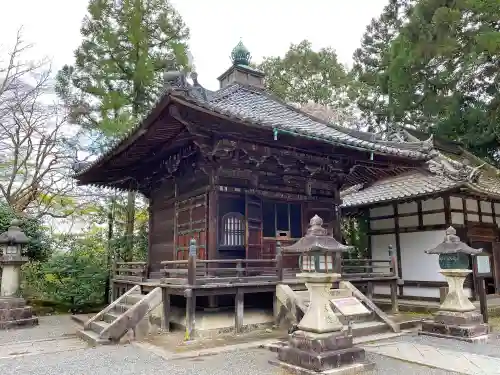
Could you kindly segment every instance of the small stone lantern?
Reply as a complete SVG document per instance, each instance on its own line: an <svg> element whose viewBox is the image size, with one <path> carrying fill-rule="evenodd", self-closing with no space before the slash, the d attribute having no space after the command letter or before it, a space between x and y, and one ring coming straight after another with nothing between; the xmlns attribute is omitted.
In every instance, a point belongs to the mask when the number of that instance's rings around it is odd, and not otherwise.
<svg viewBox="0 0 500 375"><path fill-rule="evenodd" d="M350 250L352 247L341 244L323 228L323 220L316 214L311 220L307 234L293 245L281 248L282 254L300 254L300 259L299 263L301 272L297 277L304 280L310 296L310 303L305 314L297 326L298 330L290 334L288 345L279 349L278 360L270 362L296 372L316 374L330 373L333 369L339 374L365 370L373 368L373 364L365 362L365 354L364 349L353 347L352 334L340 321L331 306L331 289L334 283L340 280L341 274L333 272L337 269L335 262L340 261L341 252Z"/></svg>
<svg viewBox="0 0 500 375"><path fill-rule="evenodd" d="M444 276L448 284L448 293L435 316L433 321L427 321L422 324L422 330L418 333L433 336L455 338L466 341L476 341L486 339L489 332L489 326L483 323L483 318L481 314L471 302L464 292L463 285L466 277L473 271L469 269L470 257L482 252L482 249L476 249L472 248L465 243L456 235L456 231L453 227L449 227L446 231L444 241L431 250L426 251L427 254L439 254L440 273Z"/></svg>
<svg viewBox="0 0 500 375"><path fill-rule="evenodd" d="M24 299L18 296L20 284L20 267L29 260L23 253L24 246L28 243L29 239L19 227L20 223L18 220L13 220L8 230L0 235L0 247L2 251L2 255L0 258L0 263L2 267L2 275L0 293L0 329L10 328L14 326L23 325L33 325L38 323L38 319L32 316L31 307L25 305Z"/></svg>

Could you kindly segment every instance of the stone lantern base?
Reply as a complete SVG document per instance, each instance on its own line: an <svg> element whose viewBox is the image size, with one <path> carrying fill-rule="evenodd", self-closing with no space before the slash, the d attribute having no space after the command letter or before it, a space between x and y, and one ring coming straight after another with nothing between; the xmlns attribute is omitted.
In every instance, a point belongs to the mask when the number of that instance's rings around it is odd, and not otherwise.
<svg viewBox="0 0 500 375"><path fill-rule="evenodd" d="M38 324L38 318L32 316L32 309L30 306L26 306L26 302L23 298L11 297L0 297L0 329L9 329L22 326L32 326Z"/></svg>
<svg viewBox="0 0 500 375"><path fill-rule="evenodd" d="M484 323L482 315L464 294L463 285L466 276L473 271L458 269L449 269L447 270L440 270L447 280L449 287L449 291L444 301L439 310L435 315L433 321L426 321L422 323L422 328L419 334L447 338L451 338L471 342L481 342L487 340L489 332L489 325Z"/></svg>
<svg viewBox="0 0 500 375"><path fill-rule="evenodd" d="M297 331L290 335L288 346L279 349L278 354L278 360L269 361L273 364L282 367L295 374L337 374L342 375L364 373L368 373L375 368L375 364L365 360L365 350L357 347L353 347L353 338L346 330L333 334L312 334L301 331Z"/></svg>
<svg viewBox="0 0 500 375"><path fill-rule="evenodd" d="M298 325L299 330L289 335L288 345L278 350L278 360L271 360L270 363L286 369L295 374L357 374L373 370L376 364L365 361L365 350L353 346L353 337L340 321L331 307L330 300L331 296L330 291L332 284L340 279L341 275L337 274L305 273L296 275L299 279L303 279L310 294L310 304L304 316Z"/></svg>

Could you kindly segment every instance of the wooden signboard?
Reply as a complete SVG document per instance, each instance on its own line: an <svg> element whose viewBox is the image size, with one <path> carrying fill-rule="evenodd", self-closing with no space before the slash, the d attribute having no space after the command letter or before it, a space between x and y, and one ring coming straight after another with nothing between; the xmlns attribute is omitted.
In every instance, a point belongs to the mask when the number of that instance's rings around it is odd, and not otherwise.
<svg viewBox="0 0 500 375"><path fill-rule="evenodd" d="M358 315L366 315L371 313L357 298L353 297L346 297L344 298L332 299L331 302L340 313L345 316Z"/></svg>

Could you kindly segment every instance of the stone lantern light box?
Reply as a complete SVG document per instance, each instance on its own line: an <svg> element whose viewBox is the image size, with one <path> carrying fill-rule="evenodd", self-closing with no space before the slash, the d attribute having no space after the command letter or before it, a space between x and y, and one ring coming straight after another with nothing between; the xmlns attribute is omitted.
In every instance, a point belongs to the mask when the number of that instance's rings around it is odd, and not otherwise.
<svg viewBox="0 0 500 375"><path fill-rule="evenodd" d="M0 292L0 329L5 329L23 325L33 325L38 324L38 318L32 316L32 310L30 306L26 306L25 300L19 296L20 278L20 269L22 265L28 261L28 257L24 256L24 247L28 244L29 239L23 231L19 228L20 222L17 220L13 220L8 230L0 235L0 248L2 252L0 259L0 263L2 267L2 274Z"/></svg>
<svg viewBox="0 0 500 375"><path fill-rule="evenodd" d="M292 245L282 248L282 252L286 254L300 254L299 265L301 272L306 273L331 273L340 272L341 253L352 249L354 247L341 244L332 236L327 234L327 229L323 227L323 220L316 214L310 221L310 225L305 236Z"/></svg>

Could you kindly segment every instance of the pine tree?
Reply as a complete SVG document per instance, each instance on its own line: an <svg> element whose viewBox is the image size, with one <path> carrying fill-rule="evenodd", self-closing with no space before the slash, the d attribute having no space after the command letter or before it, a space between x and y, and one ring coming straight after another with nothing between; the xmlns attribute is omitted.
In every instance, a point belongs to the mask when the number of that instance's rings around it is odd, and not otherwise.
<svg viewBox="0 0 500 375"><path fill-rule="evenodd" d="M161 74L166 70L186 69L187 65L187 58L186 54L189 31L176 11L168 0L90 0L88 11L81 28L82 42L76 51L74 65L63 66L57 77L57 90L59 95L66 103L70 111L72 121L86 129L89 135L97 136L99 148L106 147L112 141L120 137L139 122L141 117L145 115L158 97L162 83ZM127 254L132 255L135 209L135 193L129 193L128 197L126 226L127 246Z"/></svg>
<svg viewBox="0 0 500 375"><path fill-rule="evenodd" d="M357 104L367 122L378 130L384 129L388 122L393 122L394 120L391 108L391 98L388 74L388 65L390 61L390 50L392 41L399 35L399 31L411 13L415 0L389 0L389 3L378 18L373 18L367 27L362 39L360 47L353 54L354 65L351 73L358 83L354 86L357 90Z"/></svg>

